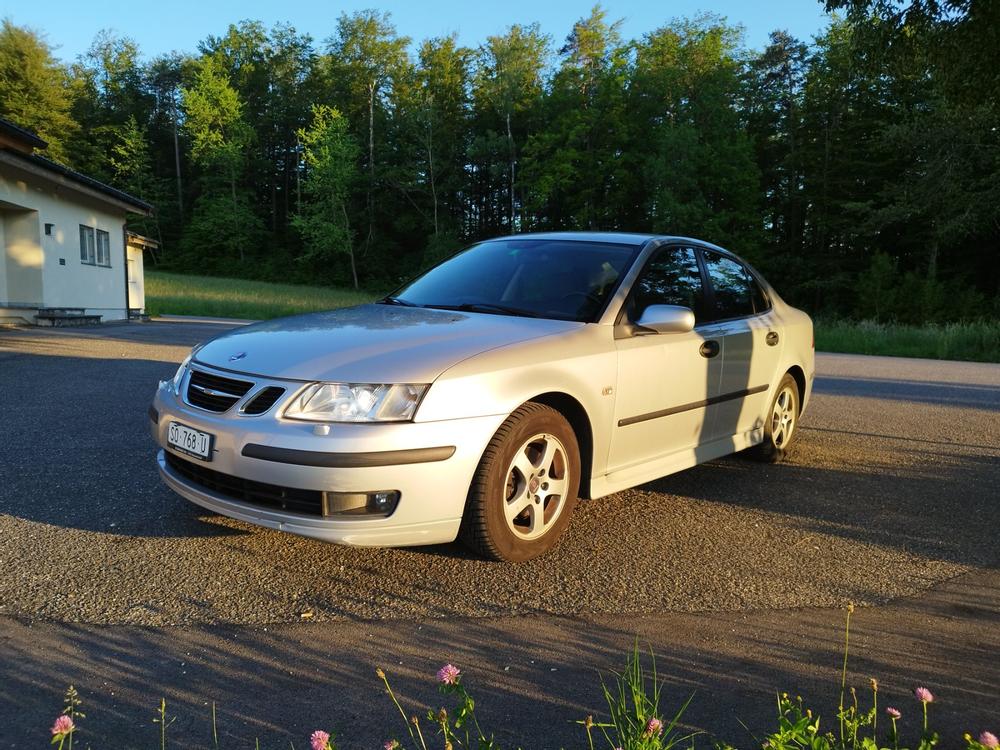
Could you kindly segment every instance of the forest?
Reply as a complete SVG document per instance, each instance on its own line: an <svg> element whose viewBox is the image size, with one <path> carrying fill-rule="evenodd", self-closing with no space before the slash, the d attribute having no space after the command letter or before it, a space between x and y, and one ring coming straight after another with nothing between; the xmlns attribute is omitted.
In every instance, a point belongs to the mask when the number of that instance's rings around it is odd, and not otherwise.
<svg viewBox="0 0 1000 750"><path fill-rule="evenodd" d="M450 36L415 41L396 30L390 15L373 10L341 15L322 40L283 25L241 21L205 38L196 49L147 58L129 36L102 31L78 60L61 62L44 32L4 20L0 29L0 114L47 140L46 156L155 204L154 216L134 219L131 228L160 241L160 251L146 263L166 271L384 290L472 241L513 232L588 229L692 235L728 247L754 263L788 300L822 316L917 323L997 318L1000 306L1000 2L970 0L827 0L834 19L807 41L777 29L763 50L748 49L741 28L711 14L670 20L636 39L623 39L619 23L598 5L556 40L533 24L514 24L470 48Z"/></svg>

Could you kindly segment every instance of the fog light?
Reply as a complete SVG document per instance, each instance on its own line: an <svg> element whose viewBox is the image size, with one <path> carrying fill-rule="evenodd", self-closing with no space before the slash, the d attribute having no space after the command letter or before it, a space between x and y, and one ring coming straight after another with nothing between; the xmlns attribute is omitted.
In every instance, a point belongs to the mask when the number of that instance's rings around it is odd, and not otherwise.
<svg viewBox="0 0 1000 750"><path fill-rule="evenodd" d="M374 516L387 517L393 513L397 507L400 496L399 491L376 491L363 493L324 492L323 516Z"/></svg>

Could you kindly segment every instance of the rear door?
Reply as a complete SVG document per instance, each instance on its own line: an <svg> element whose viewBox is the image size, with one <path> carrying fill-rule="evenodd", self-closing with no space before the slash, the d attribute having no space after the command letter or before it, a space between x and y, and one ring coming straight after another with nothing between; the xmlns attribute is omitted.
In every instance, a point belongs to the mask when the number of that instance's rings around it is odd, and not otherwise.
<svg viewBox="0 0 1000 750"><path fill-rule="evenodd" d="M627 299L624 314L633 322L639 319L647 306L654 304L680 305L694 309L697 327L691 332L638 335L615 339L618 355L618 373L614 423L608 469L614 471L698 446L711 430L712 409L708 402L717 394L722 370L722 346L720 341L708 341L699 320L706 314L703 280L696 251L692 247L668 246L659 249L649 260L633 286Z"/></svg>
<svg viewBox="0 0 1000 750"><path fill-rule="evenodd" d="M723 357L720 389L712 427L712 439L722 439L762 428L770 386L775 380L783 342L766 294L746 266L733 257L705 249L702 253L711 304L708 316L715 332L723 341Z"/></svg>

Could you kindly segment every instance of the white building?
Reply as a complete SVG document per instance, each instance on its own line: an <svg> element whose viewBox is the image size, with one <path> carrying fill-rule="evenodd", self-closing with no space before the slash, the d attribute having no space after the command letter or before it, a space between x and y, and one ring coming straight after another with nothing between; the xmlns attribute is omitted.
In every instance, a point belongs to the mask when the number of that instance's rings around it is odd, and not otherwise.
<svg viewBox="0 0 1000 750"><path fill-rule="evenodd" d="M130 311L141 312L144 307L142 276L142 246L150 246L151 241L126 232L125 224L127 213L149 215L153 208L145 202L56 163L35 152L46 147L44 140L0 117L0 323L53 323L127 319Z"/></svg>

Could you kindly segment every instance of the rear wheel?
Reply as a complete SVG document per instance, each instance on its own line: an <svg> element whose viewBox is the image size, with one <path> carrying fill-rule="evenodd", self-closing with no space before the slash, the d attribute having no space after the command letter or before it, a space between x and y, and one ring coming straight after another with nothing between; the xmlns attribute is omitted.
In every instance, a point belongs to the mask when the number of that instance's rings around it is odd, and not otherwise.
<svg viewBox="0 0 1000 750"><path fill-rule="evenodd" d="M765 417L763 442L751 449L750 453L756 459L771 463L779 462L787 456L797 432L800 398L796 381L791 375L786 373L780 382L770 408Z"/></svg>
<svg viewBox="0 0 1000 750"><path fill-rule="evenodd" d="M518 408L501 426L487 447L471 484L460 535L463 542L480 555L492 559L510 561L524 561L544 554L553 547L569 522L576 504L581 472L578 443L571 426L559 412L543 404L527 403Z"/></svg>

